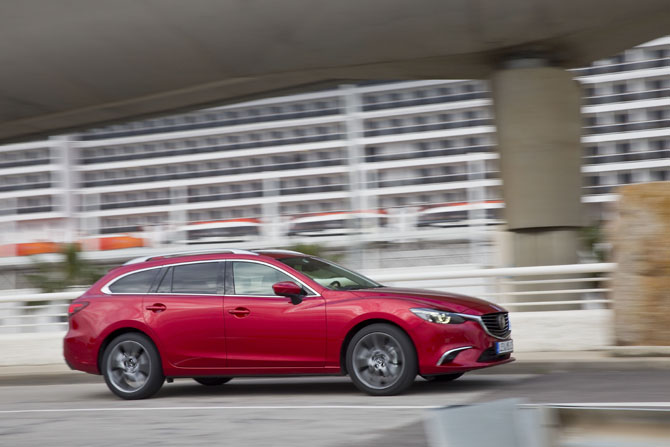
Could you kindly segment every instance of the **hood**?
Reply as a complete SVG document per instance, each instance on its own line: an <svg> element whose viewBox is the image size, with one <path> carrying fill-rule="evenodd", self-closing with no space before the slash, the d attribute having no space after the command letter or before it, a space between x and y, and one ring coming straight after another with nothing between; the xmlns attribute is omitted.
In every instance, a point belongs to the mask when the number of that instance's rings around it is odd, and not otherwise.
<svg viewBox="0 0 670 447"><path fill-rule="evenodd" d="M507 312L502 307L485 300L458 294L428 290L403 288L381 287L383 288L360 289L352 291L356 296L364 298L395 298L413 301L417 303L415 307L420 307L435 308L455 312L476 315L499 312Z"/></svg>

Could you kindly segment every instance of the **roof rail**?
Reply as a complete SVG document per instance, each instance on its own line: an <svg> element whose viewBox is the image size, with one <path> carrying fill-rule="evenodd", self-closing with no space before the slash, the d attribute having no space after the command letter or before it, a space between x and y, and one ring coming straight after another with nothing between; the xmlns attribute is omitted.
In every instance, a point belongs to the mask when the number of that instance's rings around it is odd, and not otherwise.
<svg viewBox="0 0 670 447"><path fill-rule="evenodd" d="M300 252L291 250L279 249L260 249L256 250L251 251L257 254L262 254L263 252L280 253L286 254L301 255L305 256L305 253Z"/></svg>
<svg viewBox="0 0 670 447"><path fill-rule="evenodd" d="M236 249L210 249L208 250L199 250L179 252L175 252L155 255L139 257L130 260L124 263L124 265L134 264L148 261L159 258L165 258L191 255L227 253L234 254L253 255L257 256L259 254L248 250Z"/></svg>

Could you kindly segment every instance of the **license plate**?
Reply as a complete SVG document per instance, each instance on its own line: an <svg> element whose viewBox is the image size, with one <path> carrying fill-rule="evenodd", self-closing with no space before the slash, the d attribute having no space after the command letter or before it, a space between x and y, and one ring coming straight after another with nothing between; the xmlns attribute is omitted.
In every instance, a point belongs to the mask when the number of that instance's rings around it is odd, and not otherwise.
<svg viewBox="0 0 670 447"><path fill-rule="evenodd" d="M513 352L513 340L506 340L508 341L496 342L496 345L495 343L496 354L503 354Z"/></svg>

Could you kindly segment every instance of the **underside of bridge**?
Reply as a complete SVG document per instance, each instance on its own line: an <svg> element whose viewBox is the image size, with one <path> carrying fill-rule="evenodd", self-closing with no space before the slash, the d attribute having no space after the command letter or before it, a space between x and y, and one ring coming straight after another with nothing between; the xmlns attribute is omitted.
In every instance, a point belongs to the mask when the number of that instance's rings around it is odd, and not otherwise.
<svg viewBox="0 0 670 447"><path fill-rule="evenodd" d="M555 66L570 67L582 65L667 33L670 17L667 0L506 0L349 0L331 1L297 0L165 0L69 1L25 0L4 2L0 10L0 140L16 139L183 109L230 102L353 79L487 78L509 56L546 55Z"/></svg>
<svg viewBox="0 0 670 447"><path fill-rule="evenodd" d="M580 115L578 87L564 69L580 66L665 34L670 27L670 8L666 0L375 0L358 1L272 0L163 0L71 1L26 0L5 2L0 9L0 141L27 139L101 124L325 86L358 79L492 78L508 220L513 236L514 265L565 263L576 261L577 228L581 225L579 158Z"/></svg>

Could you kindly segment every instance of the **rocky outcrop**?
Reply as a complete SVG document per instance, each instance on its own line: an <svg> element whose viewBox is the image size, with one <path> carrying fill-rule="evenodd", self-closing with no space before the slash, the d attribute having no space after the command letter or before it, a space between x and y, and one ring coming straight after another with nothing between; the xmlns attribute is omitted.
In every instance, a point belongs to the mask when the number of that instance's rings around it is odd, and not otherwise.
<svg viewBox="0 0 670 447"><path fill-rule="evenodd" d="M615 332L618 345L670 345L670 182L656 182L644 184L628 185L619 189L618 215L611 225L609 233L613 248L614 260L618 265L613 281L613 295L615 314Z"/></svg>

